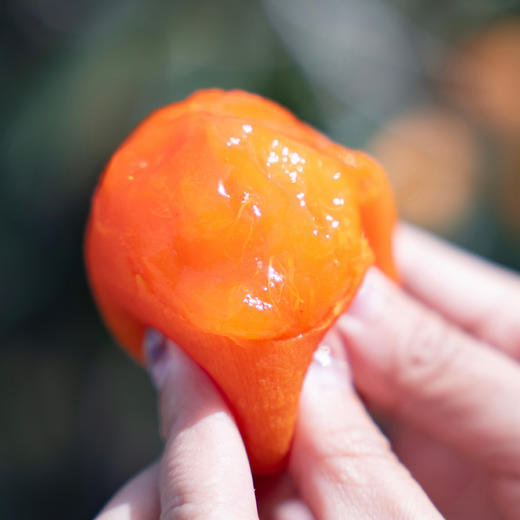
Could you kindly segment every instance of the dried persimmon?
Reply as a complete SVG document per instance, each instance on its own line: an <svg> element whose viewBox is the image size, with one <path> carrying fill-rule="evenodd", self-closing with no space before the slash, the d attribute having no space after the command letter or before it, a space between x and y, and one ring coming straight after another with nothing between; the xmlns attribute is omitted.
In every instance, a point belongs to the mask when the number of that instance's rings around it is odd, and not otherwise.
<svg viewBox="0 0 520 520"><path fill-rule="evenodd" d="M369 265L374 262L390 276L396 276L391 254L391 233L395 220L394 202L384 174L377 163L365 155L337 145L275 103L242 91L206 90L151 114L130 136L111 158L94 196L86 239L86 259L91 285L101 313L112 332L135 358L142 360L142 336L146 327L156 328L179 345L209 373L230 402L246 444L254 472L267 473L279 470L289 449L303 377L318 342L351 301Z"/></svg>

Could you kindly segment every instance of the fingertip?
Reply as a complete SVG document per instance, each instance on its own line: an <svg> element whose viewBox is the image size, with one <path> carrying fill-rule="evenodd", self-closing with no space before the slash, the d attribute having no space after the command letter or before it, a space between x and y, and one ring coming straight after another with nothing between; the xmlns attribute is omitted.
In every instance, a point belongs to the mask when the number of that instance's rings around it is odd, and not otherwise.
<svg viewBox="0 0 520 520"><path fill-rule="evenodd" d="M149 372L159 392L161 430L166 444L160 467L159 483L162 518L192 517L203 518L256 518L256 510L252 480L245 448L232 415L218 389L207 373L194 362L180 347L157 331L147 330L144 339L144 348Z"/></svg>
<svg viewBox="0 0 520 520"><path fill-rule="evenodd" d="M321 341L318 347L314 352L311 364L307 373L316 371L320 368L327 368L331 367L334 371L339 373L340 379L351 381L351 373L347 355L341 335L335 326L327 332L327 333ZM331 371L323 371L327 373Z"/></svg>
<svg viewBox="0 0 520 520"><path fill-rule="evenodd" d="M175 427L174 421L184 422L196 420L215 411L222 411L229 415L227 407L220 393L212 380L178 345L158 331L153 329L148 329L145 334L143 342L147 367L153 382L159 393L160 401L159 410L160 414L162 435L166 438L170 435L170 431Z"/></svg>
<svg viewBox="0 0 520 520"><path fill-rule="evenodd" d="M147 368L152 380L157 389L161 388L164 383L168 370L168 365L170 361L170 355L167 338L161 333L155 329L149 328L145 331L143 341L143 348L145 355L145 359L147 364Z"/></svg>
<svg viewBox="0 0 520 520"><path fill-rule="evenodd" d="M181 347L158 331L150 328L146 330L143 340L143 347L148 371L154 384L159 392L171 391L182 388L185 395L197 396L200 392L209 388L219 395L212 381L203 369L199 367Z"/></svg>
<svg viewBox="0 0 520 520"><path fill-rule="evenodd" d="M360 287L345 314L341 316L339 322L343 322L350 317L355 317L362 320L379 316L384 311L386 303L388 291L393 288L393 284L380 270L375 267L370 267L367 271Z"/></svg>
<svg viewBox="0 0 520 520"><path fill-rule="evenodd" d="M347 311L338 319L337 328L354 370L354 375L357 382L363 365L367 364L385 367L389 360L389 355L388 343L400 318L397 314L397 302L400 290L395 284L376 268L370 268L367 272L361 287Z"/></svg>
<svg viewBox="0 0 520 520"><path fill-rule="evenodd" d="M296 483L301 496L318 518L371 517L383 510L404 512L409 506L403 503L403 497L410 495L413 509L429 513L431 506L391 453L389 443L373 422L356 394L350 381L348 363L344 356L336 357L322 349L318 350L306 376L300 400L300 407L289 465L289 470ZM388 481L396 482L389 490ZM431 514L418 516L431 519Z"/></svg>

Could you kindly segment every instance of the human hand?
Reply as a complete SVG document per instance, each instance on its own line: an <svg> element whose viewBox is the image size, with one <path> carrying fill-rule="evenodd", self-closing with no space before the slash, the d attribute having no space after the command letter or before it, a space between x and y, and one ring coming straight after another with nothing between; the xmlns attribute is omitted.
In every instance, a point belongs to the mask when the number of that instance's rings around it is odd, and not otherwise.
<svg viewBox="0 0 520 520"><path fill-rule="evenodd" d="M394 329L395 335L383 338L391 353L384 359L394 359L394 365L378 365L378 353L372 358L363 355L364 344L375 339L368 316L377 316L377 304L366 314L362 309L370 289L365 289L359 296L349 318L343 318L336 329L326 340L332 351L332 358L326 357L326 349L321 349L307 376L302 393L300 412L287 473L275 479L263 479L257 482L257 499L261 518L305 520L309 518L441 518L422 490L392 453L386 440L372 422L349 383L348 366L343 356L343 341L347 343L354 364L356 381L373 402L388 408L381 377L390 385L390 390L403 397L396 389L412 392L409 401L424 394L423 384L403 386L400 379L390 377L401 358L401 339L406 337L410 322L400 318L401 307L384 308L378 322ZM115 496L97 519L110 520L161 518L257 518L253 485L243 445L227 407L207 376L174 346L168 346L152 334L148 343L156 383L160 389L163 432L167 440L164 454L160 463L145 471ZM405 357L400 377L406 380L428 382L419 378L439 356L432 354L430 335L425 333L426 344L412 340L419 352ZM418 306L376 272L368 274L366 287L379 283L383 301L391 295L410 306ZM438 461L439 447L433 453L431 442L422 445L416 437L409 444L424 450L425 474L439 467L431 465L431 457ZM499 503L505 514L513 518L515 504L506 500ZM510 422L517 425L510 438L519 440L517 419ZM433 315L419 307L417 313L433 319ZM448 402L461 396L444 396ZM405 287L409 280L405 264ZM453 464L445 470L451 476ZM402 428L393 430L402 433L408 431ZM460 515L456 518L478 518ZM413 455L407 459L417 462ZM508 444L514 450L515 442Z"/></svg>
<svg viewBox="0 0 520 520"><path fill-rule="evenodd" d="M329 347L322 347L307 375L301 397L301 407L287 473L279 477L260 479L256 496L245 449L234 421L223 399L207 375L200 369L176 346L154 331L147 335L147 350L155 383L159 389L161 423L165 446L161 460L129 483L114 497L100 514L98 520L246 519L269 518L280 520L338 519L344 517L367 518L380 513L385 518L394 512L404 518L436 519L440 517L424 493L392 453L386 440L368 416L349 381L348 366L337 341L338 335L329 337L334 357L329 356Z"/></svg>
<svg viewBox="0 0 520 520"><path fill-rule="evenodd" d="M348 313L339 320L338 329L347 348L356 386L369 404L381 414L394 450L411 471L443 514L450 519L519 519L520 513L520 277L475 258L407 226L401 226L396 235L395 248L403 279L402 291L376 271L369 272L360 291Z"/></svg>

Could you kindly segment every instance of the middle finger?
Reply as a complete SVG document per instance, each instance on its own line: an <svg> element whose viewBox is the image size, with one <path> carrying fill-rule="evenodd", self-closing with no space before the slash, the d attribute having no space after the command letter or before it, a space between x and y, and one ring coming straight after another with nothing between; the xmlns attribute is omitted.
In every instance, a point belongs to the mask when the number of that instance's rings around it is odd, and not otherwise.
<svg viewBox="0 0 520 520"><path fill-rule="evenodd" d="M340 319L338 326L345 340L357 385L373 403L390 411L395 415L471 457L484 467L496 482L504 480L511 481L511 485L500 485L501 500L517 503L520 499L520 409L518 402L520 395L520 368L513 360L448 324L433 312L406 295L376 270L370 270L349 312Z"/></svg>

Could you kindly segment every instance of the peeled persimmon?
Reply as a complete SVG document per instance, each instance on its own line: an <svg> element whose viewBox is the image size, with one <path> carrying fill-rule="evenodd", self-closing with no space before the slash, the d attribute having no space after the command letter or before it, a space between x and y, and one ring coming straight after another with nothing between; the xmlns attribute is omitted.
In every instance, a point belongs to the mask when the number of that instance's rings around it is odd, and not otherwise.
<svg viewBox="0 0 520 520"><path fill-rule="evenodd" d="M384 173L377 163L364 154L344 148L295 118L291 113L269 100L241 91L206 90L152 113L130 136L111 158L93 198L86 242L86 263L94 295L105 321L117 339L138 360L144 359L141 344L145 328L153 326L184 349L213 379L229 401L246 445L254 473L264 474L281 469L291 441L302 380L318 342L351 301L368 267L374 262L389 275L396 277L391 251L391 234L395 219L394 201Z"/></svg>

